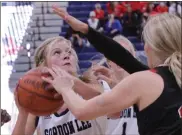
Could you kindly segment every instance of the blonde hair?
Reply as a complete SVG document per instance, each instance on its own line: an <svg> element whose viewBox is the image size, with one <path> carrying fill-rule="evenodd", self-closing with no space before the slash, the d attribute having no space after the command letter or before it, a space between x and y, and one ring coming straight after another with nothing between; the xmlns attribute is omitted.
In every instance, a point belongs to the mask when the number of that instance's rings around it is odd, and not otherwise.
<svg viewBox="0 0 182 135"><path fill-rule="evenodd" d="M46 59L46 54L48 50L48 47L53 45L54 44L59 43L64 41L71 47L72 45L70 41L65 39L66 38L60 37L62 36L59 36L55 37L49 38L43 42L40 46L36 48L34 56L35 65L36 67L41 66L47 66ZM76 58L76 59L78 63L78 58L76 53L73 49L73 52Z"/></svg>
<svg viewBox="0 0 182 135"><path fill-rule="evenodd" d="M135 51L134 45L125 37L121 35L117 35L119 36L116 36L112 39L114 40L120 44L122 44L122 43L127 45L128 47L129 45L129 52L135 57L136 56Z"/></svg>
<svg viewBox="0 0 182 135"><path fill-rule="evenodd" d="M36 48L34 56L35 65L36 67L43 66L47 66L46 59L46 52L48 51L48 47L54 44L65 41L66 42L67 42L70 47L72 46L71 42L63 37L59 36L57 37L55 37L49 38L43 42L40 46ZM86 74L85 76L83 75L78 78L84 82L89 83L91 83L91 81L90 81L88 76ZM78 57L74 49L73 52L77 62L78 64ZM76 67L77 65L77 70L79 70L79 67L77 63ZM76 76L78 75L74 74L72 74Z"/></svg>
<svg viewBox="0 0 182 135"><path fill-rule="evenodd" d="M174 75L177 82L180 88L181 88L181 61L182 63L181 54L181 50L182 46L181 41L181 18L178 17L172 14L166 13L162 13L164 14L160 14L150 17L149 19L144 27L143 34L144 41L153 49L155 53L162 62L166 65L168 65L171 71Z"/></svg>

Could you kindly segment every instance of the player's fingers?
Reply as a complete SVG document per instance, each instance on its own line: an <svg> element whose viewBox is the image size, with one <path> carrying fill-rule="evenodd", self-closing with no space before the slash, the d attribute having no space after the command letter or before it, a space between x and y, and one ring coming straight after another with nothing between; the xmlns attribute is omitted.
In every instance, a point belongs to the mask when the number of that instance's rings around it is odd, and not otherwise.
<svg viewBox="0 0 182 135"><path fill-rule="evenodd" d="M103 80L107 82L108 83L112 82L110 81L112 80L107 77L101 74L97 76L97 80Z"/></svg>
<svg viewBox="0 0 182 135"><path fill-rule="evenodd" d="M54 96L55 99L62 99L62 96L60 94L56 93Z"/></svg>
<svg viewBox="0 0 182 135"><path fill-rule="evenodd" d="M54 73L58 76L62 76L62 74L58 67L52 66L52 69Z"/></svg>
<svg viewBox="0 0 182 135"><path fill-rule="evenodd" d="M55 65L53 65L53 68L57 75L58 75L62 76L64 72L63 73L64 69L63 71L59 66Z"/></svg>
<svg viewBox="0 0 182 135"><path fill-rule="evenodd" d="M59 69L59 70L62 76L67 77L70 75L64 70L60 68Z"/></svg>
<svg viewBox="0 0 182 135"><path fill-rule="evenodd" d="M53 80L52 80L49 78L42 77L43 80L48 83L53 84Z"/></svg>
<svg viewBox="0 0 182 135"><path fill-rule="evenodd" d="M63 10L63 9L58 7L55 5L53 5L52 8L55 13L64 19L67 13L67 12Z"/></svg>
<svg viewBox="0 0 182 135"><path fill-rule="evenodd" d="M110 70L107 68L103 66L101 66L93 68L94 73L98 73L99 72L107 76L109 76L110 71L109 73Z"/></svg>
<svg viewBox="0 0 182 135"><path fill-rule="evenodd" d="M57 75L56 74L53 69L49 69L48 67L48 71L54 79L55 79Z"/></svg>
<svg viewBox="0 0 182 135"><path fill-rule="evenodd" d="M59 75L63 77L68 77L69 75L66 71L62 69L58 66L57 65L53 65L53 67L55 67Z"/></svg>
<svg viewBox="0 0 182 135"><path fill-rule="evenodd" d="M41 69L41 73L44 74L49 73L48 68L46 67L42 67Z"/></svg>

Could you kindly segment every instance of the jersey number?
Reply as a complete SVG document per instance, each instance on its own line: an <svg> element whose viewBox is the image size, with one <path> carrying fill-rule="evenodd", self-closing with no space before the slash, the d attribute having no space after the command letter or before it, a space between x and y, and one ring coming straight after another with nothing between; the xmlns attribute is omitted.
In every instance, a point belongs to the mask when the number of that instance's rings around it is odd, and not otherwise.
<svg viewBox="0 0 182 135"><path fill-rule="evenodd" d="M123 124L123 128L122 135L126 135L126 131L127 123L125 121Z"/></svg>
<svg viewBox="0 0 182 135"><path fill-rule="evenodd" d="M182 106L181 106L178 111L180 118L182 118Z"/></svg>

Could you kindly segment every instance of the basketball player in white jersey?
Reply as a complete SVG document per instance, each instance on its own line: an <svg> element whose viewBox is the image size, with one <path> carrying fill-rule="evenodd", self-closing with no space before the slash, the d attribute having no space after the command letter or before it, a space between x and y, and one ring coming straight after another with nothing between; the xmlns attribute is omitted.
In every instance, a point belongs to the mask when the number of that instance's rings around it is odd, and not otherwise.
<svg viewBox="0 0 182 135"><path fill-rule="evenodd" d="M19 105L16 98L16 91L15 93L15 99L19 112L18 118L12 135L33 135L37 128L39 135L101 135L105 134L107 120L106 116L97 118L93 120L85 121L79 121L79 118L76 118L67 108L65 103L58 112L55 113L48 116L42 116L38 117L28 113L22 108ZM73 79L75 84L74 87L75 92L76 92L85 99L89 99L100 94L102 89L101 85L98 83L87 84L82 81L78 78L77 72L78 68L78 59L75 51L71 47L71 42L62 37L54 37L48 39L44 42L36 49L35 56L35 63L36 67L46 66L50 68L56 65L65 70L70 78ZM97 88L101 91L96 91Z"/></svg>
<svg viewBox="0 0 182 135"><path fill-rule="evenodd" d="M126 109L121 112L120 112L110 116L112 117L108 119L108 126L106 131L106 135L137 135L139 134L138 131L137 121L135 113L133 107L129 107L131 108ZM108 67L110 68L107 68L103 66L97 66L92 70L94 70L98 80L103 80L105 81L101 81L104 87L105 92L106 91L109 91L118 83L127 76L129 75L126 71L118 66L114 63L108 60ZM126 49L134 56L135 56L135 51L133 46L131 42L126 38L120 35L113 38L116 42L120 43Z"/></svg>

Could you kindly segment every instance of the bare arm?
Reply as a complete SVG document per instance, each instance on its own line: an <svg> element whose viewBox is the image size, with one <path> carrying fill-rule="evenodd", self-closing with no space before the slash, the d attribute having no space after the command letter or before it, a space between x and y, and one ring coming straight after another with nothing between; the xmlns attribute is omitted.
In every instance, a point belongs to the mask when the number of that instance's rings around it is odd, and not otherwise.
<svg viewBox="0 0 182 135"><path fill-rule="evenodd" d="M160 76L149 71L145 71L141 72L135 73L129 76L124 79L112 89L112 91L105 93L102 94L87 101L81 98L77 95L74 92L69 86L70 90L66 89L60 89L55 85L56 86L56 90L62 94L63 98L69 109L79 120L89 120L105 115L115 113L130 107L131 106L135 104L138 106L139 110L143 109L155 101L161 94L163 90L164 86L163 80ZM64 87L67 88L69 87Z"/></svg>
<svg viewBox="0 0 182 135"><path fill-rule="evenodd" d="M81 80L81 79L71 75L65 71L63 70L64 73L69 79L74 81L74 85L73 90L85 99L89 99L99 95L103 92L103 90L100 84L95 82L98 82L97 81L97 80L94 82L88 83L85 82ZM53 66L59 70L58 72L62 72L62 70L57 66ZM43 68L47 71L45 72L48 72L48 68Z"/></svg>
<svg viewBox="0 0 182 135"><path fill-rule="evenodd" d="M28 117L25 130L25 135L33 135L36 129L35 124L35 122L36 116L35 116L31 114L29 114Z"/></svg>
<svg viewBox="0 0 182 135"><path fill-rule="evenodd" d="M38 127L37 130L37 135L41 135L40 131L40 127Z"/></svg>
<svg viewBox="0 0 182 135"><path fill-rule="evenodd" d="M27 113L19 113L18 116L18 118L13 131L12 134L13 135L33 135L35 130L35 116L32 115Z"/></svg>
<svg viewBox="0 0 182 135"><path fill-rule="evenodd" d="M105 55L105 57L109 59L124 69L129 73L131 74L137 72L147 70L150 68L146 66L140 62L133 56L121 45L110 38L102 34L91 28L86 24L80 21L72 16L68 15L68 13L64 10L60 8L54 6L53 8L54 12L64 19L66 15L66 22L76 31L78 31L86 35L86 36L88 40L97 50Z"/></svg>
<svg viewBox="0 0 182 135"><path fill-rule="evenodd" d="M98 81L96 77L92 74L92 70L91 68L89 69L83 73L83 76L79 79L75 79L74 91L78 93L85 99L90 99L101 94L103 91L104 93L104 91L101 85ZM87 80L84 80L85 79Z"/></svg>
<svg viewBox="0 0 182 135"><path fill-rule="evenodd" d="M124 109L128 108L133 105L137 104L140 110L144 108L153 102L160 95L162 90L164 86L163 81L160 76L149 71L146 71L135 73L129 76L124 79L112 89L112 91L104 93L91 99L87 101L83 99L73 91L73 89L74 81L67 77L64 70L61 69L59 70L55 68L53 70L49 69L50 74L53 76L53 79L42 77L43 80L53 85L53 86L58 93L61 94L66 104L71 112L80 120L90 120L98 117L101 116L118 112ZM146 91L147 88L147 93Z"/></svg>
<svg viewBox="0 0 182 135"><path fill-rule="evenodd" d="M12 135L21 135L19 134L24 135L25 134L25 130L28 117L28 113L19 113L18 116L15 126L13 130Z"/></svg>
<svg viewBox="0 0 182 135"><path fill-rule="evenodd" d="M133 105L133 104L137 104L139 101L141 92L140 91L141 86L139 84L142 82L137 80L139 80L137 75L133 74L125 79L116 86L115 86L111 92L103 93L103 94L91 99L87 101L83 99L82 99L71 90L63 91L61 92L64 100L66 103L71 112L79 119L82 120L88 120L93 119L100 116L110 114L117 112L121 112L120 111Z"/></svg>
<svg viewBox="0 0 182 135"><path fill-rule="evenodd" d="M92 84L86 83L79 79L78 78L75 82L74 89L74 91L80 95L85 99L90 99L101 94L103 91L102 87L98 84Z"/></svg>
<svg viewBox="0 0 182 135"><path fill-rule="evenodd" d="M17 91L15 90L14 94L15 98L15 102L17 107L19 111L18 117L14 128L12 134L13 135L33 135L33 134L35 130L35 116L31 115L23 108L19 105L17 95Z"/></svg>

